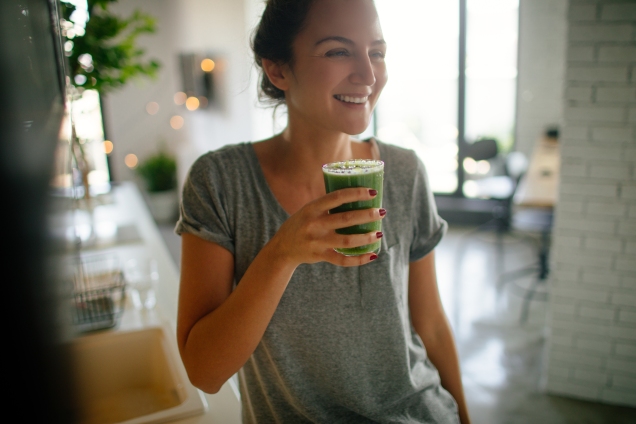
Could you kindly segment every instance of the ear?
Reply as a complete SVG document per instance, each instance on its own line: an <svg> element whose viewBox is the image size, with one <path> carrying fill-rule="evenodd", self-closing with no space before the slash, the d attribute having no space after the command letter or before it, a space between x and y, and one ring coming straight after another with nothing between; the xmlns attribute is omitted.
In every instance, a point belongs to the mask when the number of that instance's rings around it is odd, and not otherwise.
<svg viewBox="0 0 636 424"><path fill-rule="evenodd" d="M283 91L287 91L289 87L289 74L285 71L287 71L288 66L279 64L271 60L263 58L261 61L262 67L265 73L269 79L272 84L279 89Z"/></svg>

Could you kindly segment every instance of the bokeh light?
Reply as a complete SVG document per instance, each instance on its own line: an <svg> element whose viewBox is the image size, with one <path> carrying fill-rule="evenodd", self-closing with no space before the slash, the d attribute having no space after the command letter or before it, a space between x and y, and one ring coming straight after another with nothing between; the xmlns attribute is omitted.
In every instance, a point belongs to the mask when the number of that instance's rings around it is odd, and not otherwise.
<svg viewBox="0 0 636 424"><path fill-rule="evenodd" d="M468 180L464 182L463 187L463 191L466 196L470 198L476 198L479 194L479 187L477 182L473 180Z"/></svg>
<svg viewBox="0 0 636 424"><path fill-rule="evenodd" d="M77 74L76 76L75 74L74 80L77 85L82 85L86 83L87 79L87 78L85 75L81 74Z"/></svg>
<svg viewBox="0 0 636 424"><path fill-rule="evenodd" d="M131 169L135 168L136 167L138 163L138 159L136 155L131 153L131 154L126 155L124 161L126 165L127 166Z"/></svg>
<svg viewBox="0 0 636 424"><path fill-rule="evenodd" d="M463 164L464 170L469 174L475 174L477 171L477 165L476 161L472 158L469 157L464 159Z"/></svg>
<svg viewBox="0 0 636 424"><path fill-rule="evenodd" d="M215 67L215 62L212 60L208 58L205 59L201 61L201 69L205 72L211 72Z"/></svg>
<svg viewBox="0 0 636 424"><path fill-rule="evenodd" d="M485 175L489 172L491 167L490 163L486 160L481 160L477 162L477 173Z"/></svg>
<svg viewBox="0 0 636 424"><path fill-rule="evenodd" d="M146 106L146 110L148 114L153 115L155 115L159 110L159 104L156 102L148 102Z"/></svg>
<svg viewBox="0 0 636 424"><path fill-rule="evenodd" d="M114 144L109 140L105 140L103 143L105 153L108 155L108 154L112 153L112 152L114 148Z"/></svg>
<svg viewBox="0 0 636 424"><path fill-rule="evenodd" d="M190 96L186 101L186 107L188 110L193 111L199 108L200 102L198 98L193 96Z"/></svg>
<svg viewBox="0 0 636 424"><path fill-rule="evenodd" d="M488 173L491 167L490 163L486 160L475 161L474 159L469 157L464 159L463 164L464 170L469 174L480 174L484 175Z"/></svg>
<svg viewBox="0 0 636 424"><path fill-rule="evenodd" d="M178 115L174 115L176 116L172 116L170 120L170 124L173 129L177 130L183 127L184 123L184 118Z"/></svg>
<svg viewBox="0 0 636 424"><path fill-rule="evenodd" d="M182 92L176 92L173 98L176 105L183 105L186 101L187 100L187 96L186 93Z"/></svg>

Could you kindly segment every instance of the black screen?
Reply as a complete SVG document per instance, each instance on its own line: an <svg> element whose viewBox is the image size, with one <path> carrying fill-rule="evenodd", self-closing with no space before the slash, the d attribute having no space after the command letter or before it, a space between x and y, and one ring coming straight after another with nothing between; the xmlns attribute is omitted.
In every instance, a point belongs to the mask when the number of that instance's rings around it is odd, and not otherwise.
<svg viewBox="0 0 636 424"><path fill-rule="evenodd" d="M56 150L60 142L60 131L66 107L64 57L62 53L58 13L58 0L1 0L0 6L0 183L2 236L0 240L3 291L4 361L12 377L8 380L11 393L29 396L37 403L26 410L19 408L26 415L18 421L57 423L73 423L74 419L68 356L62 346L67 333L61 316L60 279L55 271L56 246L52 243L49 226L50 216L54 207L65 207L52 201L50 189Z"/></svg>

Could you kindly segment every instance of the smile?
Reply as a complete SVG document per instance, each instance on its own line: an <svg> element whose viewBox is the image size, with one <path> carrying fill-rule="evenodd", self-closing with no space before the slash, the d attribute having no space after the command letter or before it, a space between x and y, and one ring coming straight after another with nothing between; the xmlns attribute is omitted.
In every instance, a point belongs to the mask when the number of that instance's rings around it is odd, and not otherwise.
<svg viewBox="0 0 636 424"><path fill-rule="evenodd" d="M359 104L365 103L368 99L369 96L357 97L342 95L336 95L333 97L340 101L348 103L352 103Z"/></svg>

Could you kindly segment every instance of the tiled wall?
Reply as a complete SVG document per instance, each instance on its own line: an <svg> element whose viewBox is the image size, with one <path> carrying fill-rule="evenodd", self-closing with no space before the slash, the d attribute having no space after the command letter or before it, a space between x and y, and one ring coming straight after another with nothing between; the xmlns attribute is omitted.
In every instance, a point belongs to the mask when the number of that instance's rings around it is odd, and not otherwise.
<svg viewBox="0 0 636 424"><path fill-rule="evenodd" d="M604 402L636 406L636 74L636 0L569 0L568 20L569 24L563 126L561 141L562 162L559 201L556 211L552 256L550 339L548 346L547 388L549 392Z"/></svg>

